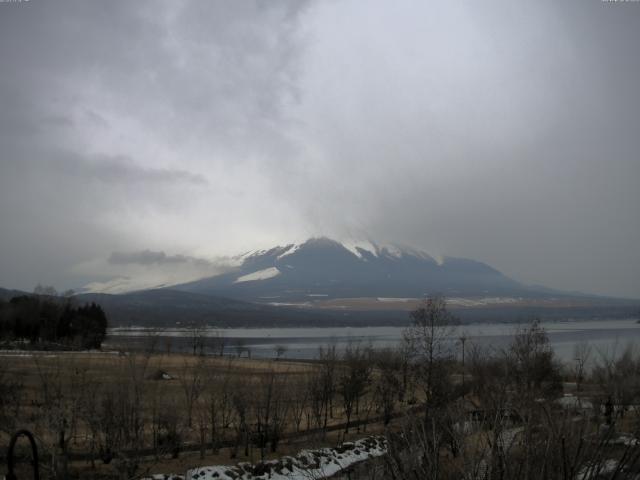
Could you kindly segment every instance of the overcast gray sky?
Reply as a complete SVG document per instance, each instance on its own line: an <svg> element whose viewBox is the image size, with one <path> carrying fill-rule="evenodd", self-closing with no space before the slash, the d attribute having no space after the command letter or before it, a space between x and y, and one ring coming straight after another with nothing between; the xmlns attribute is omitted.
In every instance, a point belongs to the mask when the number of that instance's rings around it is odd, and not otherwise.
<svg viewBox="0 0 640 480"><path fill-rule="evenodd" d="M640 297L640 2L576 1L316 1L29 1L0 3L0 286L30 289L39 282L63 288L95 284L172 282L217 271L220 257L318 235L408 244L436 255L464 256L484 261L523 282L594 293Z"/></svg>

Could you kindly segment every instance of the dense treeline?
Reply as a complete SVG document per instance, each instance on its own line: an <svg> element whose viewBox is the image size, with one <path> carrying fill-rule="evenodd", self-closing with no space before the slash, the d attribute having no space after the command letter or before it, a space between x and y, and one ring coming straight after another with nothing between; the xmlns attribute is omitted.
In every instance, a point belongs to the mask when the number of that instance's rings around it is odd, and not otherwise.
<svg viewBox="0 0 640 480"><path fill-rule="evenodd" d="M94 303L81 306L74 306L70 298L63 298L52 295L33 294L14 297L7 302L0 300L0 339L9 342L28 342L33 345L38 344L56 344L71 348L81 348L86 349L99 348L106 335L107 323L107 318L102 308Z"/></svg>

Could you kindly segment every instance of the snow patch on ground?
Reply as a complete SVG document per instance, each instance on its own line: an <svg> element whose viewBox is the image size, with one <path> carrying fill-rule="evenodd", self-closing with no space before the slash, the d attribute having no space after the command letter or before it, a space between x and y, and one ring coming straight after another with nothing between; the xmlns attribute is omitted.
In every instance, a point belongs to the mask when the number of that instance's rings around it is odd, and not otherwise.
<svg viewBox="0 0 640 480"><path fill-rule="evenodd" d="M640 440L628 434L621 434L614 438L609 440L608 443L610 444L630 446L636 446L640 445Z"/></svg>
<svg viewBox="0 0 640 480"><path fill-rule="evenodd" d="M305 307L310 307L313 305L309 302L268 302L267 305L278 307L283 306Z"/></svg>
<svg viewBox="0 0 640 480"><path fill-rule="evenodd" d="M266 269L261 270L248 274L238 277L233 283L239 283L251 281L265 280L266 279L272 278L280 274L280 271L275 267L271 267Z"/></svg>
<svg viewBox="0 0 640 480"><path fill-rule="evenodd" d="M409 302L419 300L415 298L409 298L389 297L377 297L376 301L384 303L393 302Z"/></svg>
<svg viewBox="0 0 640 480"><path fill-rule="evenodd" d="M582 469L576 476L576 480L584 480L594 478L596 474L599 475L604 475L612 473L617 470L618 466L618 461L614 459L608 459L601 463L592 466L588 466Z"/></svg>
<svg viewBox="0 0 640 480"><path fill-rule="evenodd" d="M495 297L473 298L451 297L446 299L448 305L453 306L460 306L471 307L491 305L502 304L512 304L522 300L521 298L507 297Z"/></svg>
<svg viewBox="0 0 640 480"><path fill-rule="evenodd" d="M369 437L353 442L346 442L336 448L326 448L315 450L303 450L294 457L286 456L276 460L262 462L254 465L246 462L231 466L220 465L200 467L188 470L185 476L170 474L156 474L144 480L294 480L303 480L328 478L357 463L384 455L387 451L386 439L382 437Z"/></svg>
<svg viewBox="0 0 640 480"><path fill-rule="evenodd" d="M590 401L570 394L566 394L555 401L558 403L558 404L567 409L592 409L594 405Z"/></svg>

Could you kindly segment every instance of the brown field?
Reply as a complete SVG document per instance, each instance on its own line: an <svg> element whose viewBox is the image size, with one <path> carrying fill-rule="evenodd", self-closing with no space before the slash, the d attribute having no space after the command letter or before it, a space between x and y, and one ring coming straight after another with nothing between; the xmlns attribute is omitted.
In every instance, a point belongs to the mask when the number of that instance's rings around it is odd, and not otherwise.
<svg viewBox="0 0 640 480"><path fill-rule="evenodd" d="M0 426L0 447L4 455L11 431L26 428L35 434L40 445L42 462L52 464L63 449L67 457L69 478L112 478L134 456L140 473L181 473L190 467L209 464L231 464L241 461L254 461L295 453L303 448L332 445L368 433L379 432L383 429L371 390L361 398L358 411L352 415L351 421L363 421L371 424L352 428L348 435L344 431L345 415L336 392L326 415L326 428L323 433L316 430L323 426L319 411L314 415L309 383L320 367L310 362L148 353L17 352L0 354L0 375L6 385L15 385L15 402L4 401L1 419L7 423ZM280 437L274 452L265 439L261 449L255 433L278 427ZM270 415L281 415L276 424L266 418ZM105 465L107 446L113 458ZM64 448L60 442L61 433L64 437ZM172 444L171 435L178 437Z"/></svg>
<svg viewBox="0 0 640 480"><path fill-rule="evenodd" d="M470 349L465 366L450 357L430 362L428 356L414 357L417 344L433 350L437 337L416 327L405 349L375 351L354 344L339 355L330 346L319 350L316 361L299 361L159 353L153 349L126 352L0 352L0 444L7 444L10 433L25 427L37 436L44 478L136 479L150 473L182 473L194 466L258 461L296 453L302 449L329 446L370 434L383 433L392 447L385 456L385 467L397 472L396 478L439 478L440 465L451 473L467 471L467 461L479 468L489 457L498 469L515 469L503 478L512 478L520 467L535 472L542 466L571 464L574 473L595 461L601 464L615 457L625 461L630 472L640 473L639 391L640 355L628 348L621 356L599 359L590 373L583 369L590 352L587 344L576 352L576 365L560 365L555 361L543 329L537 323L517 334L508 350ZM569 406L578 396L586 403ZM573 400L562 397L571 391Z"/></svg>
<svg viewBox="0 0 640 480"><path fill-rule="evenodd" d="M470 308L475 309L493 309L498 308L506 310L516 308L532 307L547 308L563 308L590 307L596 305L593 299L576 298L572 297L560 298L517 298L509 299L473 297L459 299L453 298L448 299L449 308L462 310ZM387 298L381 299L374 297L356 297L352 298L322 299L314 299L308 306L316 308L333 310L337 309L367 311L403 311L410 312L419 307L423 299L419 298Z"/></svg>

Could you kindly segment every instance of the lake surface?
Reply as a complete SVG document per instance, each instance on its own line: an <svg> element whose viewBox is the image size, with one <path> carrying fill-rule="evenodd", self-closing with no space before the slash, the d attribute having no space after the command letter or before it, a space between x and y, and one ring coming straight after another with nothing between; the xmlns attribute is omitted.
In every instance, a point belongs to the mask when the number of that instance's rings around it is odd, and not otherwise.
<svg viewBox="0 0 640 480"><path fill-rule="evenodd" d="M211 354L222 338L225 342L225 353L232 354L243 348L245 356L249 350L251 356L261 358L274 357L276 346L283 346L286 350L282 357L308 359L316 357L320 346L335 344L338 350L342 350L350 343L356 342L376 348L395 347L401 340L405 327L322 327L302 328L263 328L223 329L209 328L198 330L197 335L204 337L205 351ZM576 344L587 342L592 346L594 358L601 354L619 354L629 344L640 345L640 326L635 319L621 319L602 320L541 322L547 332L551 346L563 361L572 362L575 357L574 348ZM154 329L136 328L117 328L109 330L105 347L125 342L143 347L154 342L157 350L164 350L169 344L172 351L189 351L192 347L194 330L185 328ZM516 332L527 324L484 323L458 326L451 340L459 346L458 338L463 334L468 338L466 345L467 350L472 344L501 348L506 347Z"/></svg>

